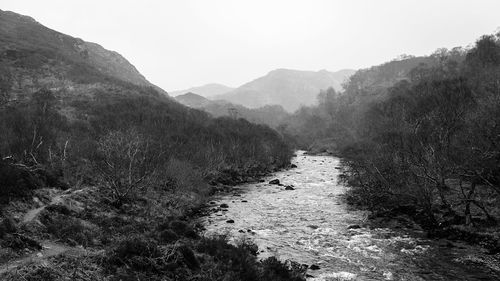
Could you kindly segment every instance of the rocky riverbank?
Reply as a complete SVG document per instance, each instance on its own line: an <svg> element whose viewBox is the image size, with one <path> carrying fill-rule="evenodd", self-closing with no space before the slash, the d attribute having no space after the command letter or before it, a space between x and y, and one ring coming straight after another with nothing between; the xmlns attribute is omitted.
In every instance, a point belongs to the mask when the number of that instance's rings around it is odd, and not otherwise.
<svg viewBox="0 0 500 281"><path fill-rule="evenodd" d="M340 171L340 159L328 156L311 156L300 153L292 162L297 168L278 172L268 176L264 181L235 186L229 193L220 193L208 204L206 216L199 218L206 228L205 235L224 234L230 237L231 244L240 241L251 241L257 245L259 250L258 256L263 259L278 255L283 261L289 260L308 269L306 273L310 280L469 280L481 279L488 280L500 277L494 265L495 258L482 248L465 243L446 240L429 239L425 230L402 210L399 216L389 214L371 215L367 212L346 204L345 192L348 188L337 181ZM287 190L287 186L294 188Z"/></svg>

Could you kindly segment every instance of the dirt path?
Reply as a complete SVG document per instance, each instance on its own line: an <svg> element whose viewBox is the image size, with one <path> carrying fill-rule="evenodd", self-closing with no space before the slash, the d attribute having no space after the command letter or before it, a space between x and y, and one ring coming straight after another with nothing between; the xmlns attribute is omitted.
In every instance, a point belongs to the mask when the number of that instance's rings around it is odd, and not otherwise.
<svg viewBox="0 0 500 281"><path fill-rule="evenodd" d="M56 204L62 201L62 199L63 195L61 194L52 198L51 202L48 204L41 207L30 210L24 215L21 223L24 224L25 224L31 221L37 217L39 213L41 213L47 206Z"/></svg>
<svg viewBox="0 0 500 281"><path fill-rule="evenodd" d="M0 275L17 268L30 263L44 263L48 258L64 254L64 255L79 256L87 254L87 252L84 248L78 247L72 247L51 241L44 241L40 243L42 246L42 250L35 252L24 257L7 262L6 264L0 265ZM21 224L26 224L34 220L47 206L54 205L63 202L65 197L77 192L81 192L83 190L76 190L59 194L53 197L49 203L40 207L27 211L24 215L20 223Z"/></svg>
<svg viewBox="0 0 500 281"><path fill-rule="evenodd" d="M51 241L45 241L41 243L42 245L42 250L31 254L28 256L11 261L3 265L0 265L0 275L1 275L9 271L15 270L17 268L30 263L39 263L43 262L49 258L63 254L67 255L76 256L81 256L87 254L87 252L85 249L77 247L71 247L61 244L56 243Z"/></svg>
<svg viewBox="0 0 500 281"><path fill-rule="evenodd" d="M27 211L23 217L21 224L25 224L30 222L36 218L47 206L59 204L64 202L64 198L76 193L78 193L83 191L86 189L78 189L70 192L67 192L70 190L68 190L53 197L49 203L40 207Z"/></svg>

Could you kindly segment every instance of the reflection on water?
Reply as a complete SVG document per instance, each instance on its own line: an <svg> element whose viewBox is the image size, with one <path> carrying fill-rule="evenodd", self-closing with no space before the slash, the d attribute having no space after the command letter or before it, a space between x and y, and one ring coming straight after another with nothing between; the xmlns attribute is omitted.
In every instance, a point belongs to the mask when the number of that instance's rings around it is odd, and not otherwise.
<svg viewBox="0 0 500 281"><path fill-rule="evenodd" d="M309 270L310 280L495 280L495 272L470 265L466 266L458 259L476 250L466 247L446 248L434 242L425 239L415 231L410 235L402 231L398 232L387 229L371 229L360 227L366 218L366 212L353 210L342 202L341 197L347 188L337 182L339 159L327 156L306 156L301 152L292 160L298 167L293 169L276 173L264 183L256 183L239 186L235 194L221 196L214 205L218 210L203 219L208 234L228 234L235 239L251 239L259 246L261 258L271 255L309 265L319 265L319 270ZM285 190L285 186L270 185L266 182L275 178L279 179L283 185L293 185L294 190ZM222 203L228 204L228 208L217 208ZM228 224L227 220L235 220Z"/></svg>

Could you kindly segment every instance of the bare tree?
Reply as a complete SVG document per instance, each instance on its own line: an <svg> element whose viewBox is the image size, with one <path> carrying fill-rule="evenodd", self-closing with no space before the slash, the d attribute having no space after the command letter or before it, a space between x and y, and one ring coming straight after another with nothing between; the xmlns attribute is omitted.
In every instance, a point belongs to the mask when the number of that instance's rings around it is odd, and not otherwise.
<svg viewBox="0 0 500 281"><path fill-rule="evenodd" d="M143 189L148 183L149 178L155 171L153 157L150 153L148 141L135 129L130 129L126 131L113 131L101 138L98 144L98 149L101 154L101 161L99 161L98 168L103 182L103 186L111 191L116 203L120 205L127 199L129 199L136 192Z"/></svg>

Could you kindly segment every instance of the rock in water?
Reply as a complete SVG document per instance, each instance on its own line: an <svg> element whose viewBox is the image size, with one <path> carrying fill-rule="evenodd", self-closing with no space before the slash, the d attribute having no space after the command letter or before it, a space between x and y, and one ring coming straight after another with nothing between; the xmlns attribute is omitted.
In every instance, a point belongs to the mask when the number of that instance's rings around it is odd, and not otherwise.
<svg viewBox="0 0 500 281"><path fill-rule="evenodd" d="M230 219L225 222L229 223L234 223L234 220Z"/></svg>
<svg viewBox="0 0 500 281"><path fill-rule="evenodd" d="M310 266L309 269L314 270L319 270L320 268L318 265L314 264Z"/></svg>
<svg viewBox="0 0 500 281"><path fill-rule="evenodd" d="M296 190L291 186L287 186L286 185L285 190Z"/></svg>
<svg viewBox="0 0 500 281"><path fill-rule="evenodd" d="M281 182L277 179L274 179L270 181L269 184L274 185L279 185L280 183Z"/></svg>

